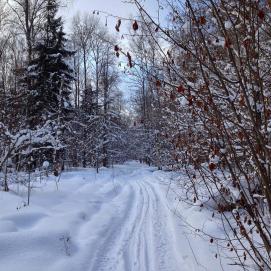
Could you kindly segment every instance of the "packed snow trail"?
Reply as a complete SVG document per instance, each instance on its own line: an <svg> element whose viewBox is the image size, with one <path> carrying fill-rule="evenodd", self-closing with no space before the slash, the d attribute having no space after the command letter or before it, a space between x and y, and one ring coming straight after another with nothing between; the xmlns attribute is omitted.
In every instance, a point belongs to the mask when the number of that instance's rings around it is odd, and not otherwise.
<svg viewBox="0 0 271 271"><path fill-rule="evenodd" d="M128 164L130 166L120 167L112 171L111 179L95 197L92 203L96 205L96 212L82 224L78 230L76 238L80 244L82 253L74 256L78 258L75 265L63 263L64 266L57 266L55 270L76 270L107 271L111 270L124 271L134 270L143 271L161 270L174 271L180 270L181 264L177 259L174 249L173 233L167 225L167 214L159 199L155 190L147 180L147 171L150 175L151 170L142 167L137 164Z"/></svg>
<svg viewBox="0 0 271 271"><path fill-rule="evenodd" d="M117 166L112 169L102 169L100 173L96 175L95 170L81 170L64 173L58 191L53 180L48 182L32 192L31 203L30 207L23 207L22 200L26 194L25 189L13 187L16 193L0 193L0 270L11 271L96 271L186 271L219 270L218 264L213 265L214 257L205 259L206 247L205 243L194 243L192 238L189 243L182 227L169 209L166 200L166 185L161 185L161 173L152 168L132 162L121 166ZM210 263L208 269L198 262Z"/></svg>

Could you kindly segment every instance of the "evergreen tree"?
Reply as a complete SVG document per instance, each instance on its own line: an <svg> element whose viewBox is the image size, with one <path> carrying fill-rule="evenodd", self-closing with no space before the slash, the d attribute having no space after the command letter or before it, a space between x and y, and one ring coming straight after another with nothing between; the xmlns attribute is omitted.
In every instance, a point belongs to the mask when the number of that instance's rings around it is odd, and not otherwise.
<svg viewBox="0 0 271 271"><path fill-rule="evenodd" d="M74 53L66 48L67 40L63 31L63 23L61 17L56 18L59 5L57 0L47 0L46 15L47 18L44 27L44 32L35 49L36 57L30 64L27 76L30 83L30 93L28 103L28 116L30 127L34 127L43 123L47 120L57 120L59 124L64 121L64 115L66 119L67 114L71 107L70 100L71 83L73 79L73 70L69 65L68 60Z"/></svg>
<svg viewBox="0 0 271 271"><path fill-rule="evenodd" d="M71 83L74 79L73 74L73 70L69 64L69 59L75 52L66 49L67 43L63 29L63 25L62 18L57 16L59 5L58 0L47 0L46 8L44 12L44 21L43 30L40 34L39 39L34 48L33 57L27 68L23 81L21 85L22 89L27 89L26 94L26 126L30 129L42 129L43 126L49 127L48 133L56 139L64 142L65 137L63 133L65 129L68 120L71 116L71 104L70 100L71 88ZM56 165L64 153L59 149L49 148L48 144L42 147L39 142L35 145L35 149L40 149L40 151L31 154L34 164L32 168L38 166L37 161L48 160L52 162Z"/></svg>

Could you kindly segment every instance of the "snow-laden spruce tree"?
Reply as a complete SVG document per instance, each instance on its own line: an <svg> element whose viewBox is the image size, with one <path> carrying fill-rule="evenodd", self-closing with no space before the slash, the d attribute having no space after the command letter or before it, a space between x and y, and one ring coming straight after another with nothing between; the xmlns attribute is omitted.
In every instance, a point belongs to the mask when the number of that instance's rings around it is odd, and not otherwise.
<svg viewBox="0 0 271 271"><path fill-rule="evenodd" d="M36 56L30 63L28 69L27 78L30 82L30 91L28 101L28 118L30 127L34 127L43 123L48 119L57 121L59 126L66 119L71 107L70 99L71 85L73 79L73 70L69 63L69 59L73 54L73 52L67 49L67 40L63 31L63 25L62 18L57 16L59 5L58 1L54 0L47 0L46 13L46 20L44 26L44 31L34 50Z"/></svg>
<svg viewBox="0 0 271 271"><path fill-rule="evenodd" d="M25 78L28 89L27 102L27 108L26 115L29 128L42 127L46 122L51 121L52 125L51 133L57 138L64 140L63 134L67 125L70 113L72 109L70 100L71 88L71 83L74 79L73 74L73 70L69 63L69 59L75 53L67 49L67 40L63 31L63 25L62 18L57 16L60 3L56 0L47 0L46 7L44 14L45 20L42 33L34 48L34 56L29 64ZM41 154L47 160L54 162L62 155L60 151L54 153L46 151Z"/></svg>

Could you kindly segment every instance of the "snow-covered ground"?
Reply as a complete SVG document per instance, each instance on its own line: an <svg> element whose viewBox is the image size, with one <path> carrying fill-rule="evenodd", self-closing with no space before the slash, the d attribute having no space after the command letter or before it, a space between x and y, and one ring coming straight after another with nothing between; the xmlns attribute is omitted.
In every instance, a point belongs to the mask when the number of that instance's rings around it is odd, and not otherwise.
<svg viewBox="0 0 271 271"><path fill-rule="evenodd" d="M48 181L32 191L30 207L24 207L23 203L26 199L26 193L25 189L14 186L14 192L0 192L0 270L7 271L107 271L111 270L120 271L199 271L203 270L214 271L222 270L222 264L225 270L239 270L227 265L227 260L216 257L217 251L217 246L199 237L197 232L186 227L180 215L191 221L195 221L199 224L216 231L216 224L209 214L194 206L187 206L173 201L177 199L168 189L170 173L162 172L135 162L131 162L109 169L102 169L98 175L94 169L72 171L63 173L58 191L52 177Z"/></svg>

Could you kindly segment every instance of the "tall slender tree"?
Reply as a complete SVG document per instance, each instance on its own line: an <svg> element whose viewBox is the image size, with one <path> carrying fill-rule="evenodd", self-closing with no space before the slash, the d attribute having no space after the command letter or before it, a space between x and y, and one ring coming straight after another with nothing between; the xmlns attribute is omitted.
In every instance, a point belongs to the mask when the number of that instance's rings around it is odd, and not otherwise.
<svg viewBox="0 0 271 271"><path fill-rule="evenodd" d="M66 48L67 40L63 31L63 25L62 18L57 16L59 5L58 1L54 0L48 0L47 3L46 13L45 31L42 37L35 47L36 58L31 61L27 71L27 77L31 83L30 93L28 102L31 107L29 107L28 117L30 126L35 126L40 124L47 120L57 120L59 124L62 121L66 118L68 110L71 109L70 97L71 85L73 78L73 70L70 65L68 60L74 53Z"/></svg>

